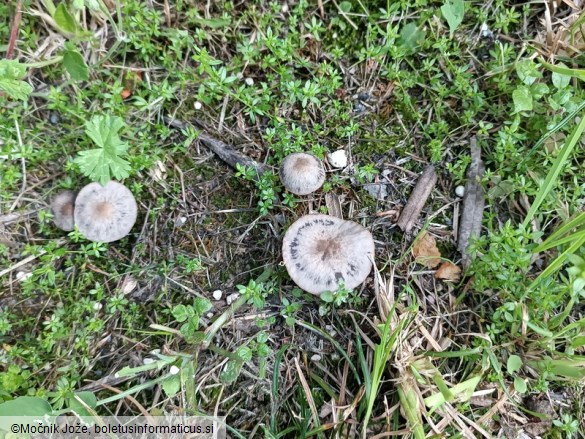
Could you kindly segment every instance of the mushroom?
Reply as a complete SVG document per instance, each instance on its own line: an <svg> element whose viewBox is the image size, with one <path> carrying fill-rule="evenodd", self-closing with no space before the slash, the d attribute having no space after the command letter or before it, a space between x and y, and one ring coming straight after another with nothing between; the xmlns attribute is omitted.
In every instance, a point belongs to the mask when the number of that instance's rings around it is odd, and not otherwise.
<svg viewBox="0 0 585 439"><path fill-rule="evenodd" d="M370 232L359 224L328 215L318 214L304 215L293 223L286 232L283 241L283 257L284 263L290 276L297 285L307 292L318 295L326 291L336 291L341 281L347 289L353 289L362 283L370 273L375 250L373 238Z"/></svg>
<svg viewBox="0 0 585 439"><path fill-rule="evenodd" d="M287 190L297 195L307 195L319 189L323 184L325 180L325 172L323 164L318 158L311 154L305 153L292 153L283 159L279 172L281 181Z"/></svg>
<svg viewBox="0 0 585 439"><path fill-rule="evenodd" d="M55 196L50 205L54 217L53 221L56 227L64 231L71 231L74 227L74 212L76 193L70 190L66 190L60 192Z"/></svg>
<svg viewBox="0 0 585 439"><path fill-rule="evenodd" d="M98 183L91 183L84 187L79 193L76 200L74 213L75 225L84 236L91 241L110 242L122 239L129 233L135 223L137 216L137 204L131 191L122 184L114 181L110 181L104 186Z"/></svg>

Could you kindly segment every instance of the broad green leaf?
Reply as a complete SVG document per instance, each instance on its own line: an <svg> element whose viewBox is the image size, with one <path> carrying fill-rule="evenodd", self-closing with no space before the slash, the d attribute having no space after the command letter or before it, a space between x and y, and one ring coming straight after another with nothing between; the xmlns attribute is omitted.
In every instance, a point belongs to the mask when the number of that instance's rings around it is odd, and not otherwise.
<svg viewBox="0 0 585 439"><path fill-rule="evenodd" d="M443 6L440 9L443 16L446 20L449 26L451 35L452 35L462 22L464 17L465 9L465 2L462 0L447 0Z"/></svg>
<svg viewBox="0 0 585 439"><path fill-rule="evenodd" d="M14 99L25 101L33 90L32 86L25 81L21 80L26 76L26 66L14 60L0 60L0 91L4 92L9 96Z"/></svg>
<svg viewBox="0 0 585 439"><path fill-rule="evenodd" d="M542 83L535 83L530 86L530 91L532 95L533 98L537 100L544 96L544 95L549 93L549 88L546 84Z"/></svg>
<svg viewBox="0 0 585 439"><path fill-rule="evenodd" d="M8 431L11 424L8 418L3 417L20 416L34 416L43 417L43 416L52 414L52 408L48 402L42 398L36 397L22 396L12 400L0 404L0 430Z"/></svg>
<svg viewBox="0 0 585 439"><path fill-rule="evenodd" d="M168 397L174 396L180 391L181 387L181 383L180 374L176 374L170 376L162 382L162 386L163 390Z"/></svg>
<svg viewBox="0 0 585 439"><path fill-rule="evenodd" d="M58 26L63 30L67 32L72 34L76 33L78 27L77 23L75 19L71 14L64 3L59 3L56 9L53 17Z"/></svg>
<svg viewBox="0 0 585 439"><path fill-rule="evenodd" d="M100 115L93 117L90 121L86 123L86 133L100 148L79 152L78 157L74 160L80 167L82 173L90 178L94 181L98 181L104 185L113 177L117 179L123 179L129 176L130 166L129 162L123 158L127 153L128 145L119 138L118 131L124 126L124 122L121 118Z"/></svg>
<svg viewBox="0 0 585 439"><path fill-rule="evenodd" d="M343 1L339 3L339 8L342 12L347 13L348 13L351 11L352 7L352 3L349 1Z"/></svg>
<svg viewBox="0 0 585 439"><path fill-rule="evenodd" d="M240 358L245 362L247 362L251 361L253 353L252 349L251 349L247 346L241 346L241 347L237 349L237 353Z"/></svg>
<svg viewBox="0 0 585 439"><path fill-rule="evenodd" d="M396 42L396 45L403 48L408 52L412 52L419 46L420 42L424 37L425 35L424 31L419 30L415 23L408 23L401 29L399 37Z"/></svg>
<svg viewBox="0 0 585 439"><path fill-rule="evenodd" d="M516 372L521 369L523 363L520 357L516 355L512 355L508 358L507 365L507 369L510 374L512 374Z"/></svg>
<svg viewBox="0 0 585 439"><path fill-rule="evenodd" d="M183 322L186 321L189 316L189 314L185 305L180 304L173 307L172 312L173 317L179 322Z"/></svg>
<svg viewBox="0 0 585 439"><path fill-rule="evenodd" d="M560 74L578 78L579 79L585 81L585 69L576 69L568 68L563 65L553 65L548 63L541 60L540 62L543 66L549 70Z"/></svg>
<svg viewBox="0 0 585 439"><path fill-rule="evenodd" d="M69 399L69 408L74 411L78 414L82 416L91 416L90 412L77 398L81 399L86 405L92 409L95 409L97 406L97 399L93 392L86 391L75 393L73 397Z"/></svg>
<svg viewBox="0 0 585 439"><path fill-rule="evenodd" d="M514 90L512 97L513 97L514 107L514 114L522 111L531 111L533 108L533 102L532 95L529 88L525 86L520 86Z"/></svg>
<svg viewBox="0 0 585 439"><path fill-rule="evenodd" d="M226 365L224 370L220 373L220 378L223 383L229 384L234 382L238 378L243 363L239 361L229 360Z"/></svg>
<svg viewBox="0 0 585 439"><path fill-rule="evenodd" d="M195 311L197 314L202 315L213 307L210 301L204 298L196 298L194 301L194 305Z"/></svg>
<svg viewBox="0 0 585 439"><path fill-rule="evenodd" d="M558 89L562 89L566 88L569 84L571 79L571 76L560 73L553 71L552 74L552 82L554 86ZM566 67L562 64L558 64L564 67Z"/></svg>
<svg viewBox="0 0 585 439"><path fill-rule="evenodd" d="M522 394L526 393L527 389L527 385L525 380L524 379L519 377L515 377L514 380L514 387L516 391Z"/></svg>
<svg viewBox="0 0 585 439"><path fill-rule="evenodd" d="M85 61L80 53L76 50L66 50L63 54L63 63L65 68L73 80L78 81L87 81L89 78L89 72L88 67Z"/></svg>

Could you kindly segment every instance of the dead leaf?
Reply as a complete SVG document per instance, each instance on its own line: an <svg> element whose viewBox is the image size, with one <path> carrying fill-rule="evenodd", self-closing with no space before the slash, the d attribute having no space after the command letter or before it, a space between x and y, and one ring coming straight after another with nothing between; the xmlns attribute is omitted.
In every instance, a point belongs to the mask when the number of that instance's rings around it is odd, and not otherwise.
<svg viewBox="0 0 585 439"><path fill-rule="evenodd" d="M429 165L423 172L417 182L411 194L407 203L404 207L398 220L397 224L401 229L407 233L409 233L416 221L435 185L437 181L437 175L433 166Z"/></svg>
<svg viewBox="0 0 585 439"><path fill-rule="evenodd" d="M120 95L121 94L122 99L128 99L132 94L132 90L128 89L129 88L125 88L121 91Z"/></svg>
<svg viewBox="0 0 585 439"><path fill-rule="evenodd" d="M455 282L460 280L461 274L461 268L454 264L448 261L443 262L435 273L435 278L449 281L453 281Z"/></svg>
<svg viewBox="0 0 585 439"><path fill-rule="evenodd" d="M425 231L423 231L414 245L412 251L417 262L425 265L430 268L433 268L440 264L441 260L439 259L441 256L439 249L437 248L435 238Z"/></svg>

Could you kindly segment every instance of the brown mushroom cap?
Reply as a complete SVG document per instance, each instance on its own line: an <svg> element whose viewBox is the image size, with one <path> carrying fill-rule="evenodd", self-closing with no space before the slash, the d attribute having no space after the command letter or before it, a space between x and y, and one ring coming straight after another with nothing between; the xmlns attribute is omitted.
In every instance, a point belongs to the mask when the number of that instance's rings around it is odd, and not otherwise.
<svg viewBox="0 0 585 439"><path fill-rule="evenodd" d="M292 153L283 159L279 172L281 181L287 190L297 195L307 195L319 189L323 184L325 180L325 170L321 160L311 154L305 153Z"/></svg>
<svg viewBox="0 0 585 439"><path fill-rule="evenodd" d="M66 190L58 193L53 199L50 205L54 217L53 221L56 227L65 231L71 231L74 227L74 212L76 193L70 190Z"/></svg>
<svg viewBox="0 0 585 439"><path fill-rule="evenodd" d="M77 196L74 213L75 224L81 233L89 240L101 242L112 242L123 238L129 233L135 223L137 216L137 204L131 191L122 184L111 180L104 186L98 183L91 183L84 187Z"/></svg>
<svg viewBox="0 0 585 439"><path fill-rule="evenodd" d="M318 214L302 216L288 228L283 240L283 259L289 275L297 285L307 292L318 295L326 291L334 291L338 289L339 283L343 281L345 288L352 289L360 285L370 273L375 250L373 238L370 232L359 224L328 215Z"/></svg>

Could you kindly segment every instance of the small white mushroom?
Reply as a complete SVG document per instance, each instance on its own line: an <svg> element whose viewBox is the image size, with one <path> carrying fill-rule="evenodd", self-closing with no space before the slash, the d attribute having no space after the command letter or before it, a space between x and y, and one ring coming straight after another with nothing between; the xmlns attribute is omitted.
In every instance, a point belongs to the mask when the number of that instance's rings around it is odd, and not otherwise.
<svg viewBox="0 0 585 439"><path fill-rule="evenodd" d="M347 289L356 288L364 281L371 271L375 248L373 238L370 232L359 224L328 215L316 214L302 216L288 228L283 240L283 257L284 263L291 278L299 287L308 292L317 295L327 291L336 291L341 281Z"/></svg>
<svg viewBox="0 0 585 439"><path fill-rule="evenodd" d="M322 162L318 158L311 154L305 153L292 153L283 159L279 172L281 181L286 189L296 195L306 195L316 191L322 186L325 181L325 171Z"/></svg>
<svg viewBox="0 0 585 439"><path fill-rule="evenodd" d="M456 196L460 197L461 198L464 196L465 192L465 187L460 185L455 188L455 192Z"/></svg>
<svg viewBox="0 0 585 439"><path fill-rule="evenodd" d="M221 290L217 290L213 291L212 295L215 300L219 300L221 299L223 294Z"/></svg>
<svg viewBox="0 0 585 439"><path fill-rule="evenodd" d="M137 216L137 207L135 199L130 190L120 183L111 180L104 187L98 183L92 183L84 187L77 196L74 212L75 224L79 230L88 240L100 242L110 242L122 239L129 233L135 223Z"/></svg>
<svg viewBox="0 0 585 439"><path fill-rule="evenodd" d="M65 231L72 231L74 228L74 213L75 201L76 195L74 191L66 190L58 193L52 201L51 204L51 210L54 217L53 221L56 227Z"/></svg>
<svg viewBox="0 0 585 439"><path fill-rule="evenodd" d="M348 162L346 151L342 149L328 154L328 161L330 165L336 168L344 168L346 167Z"/></svg>

